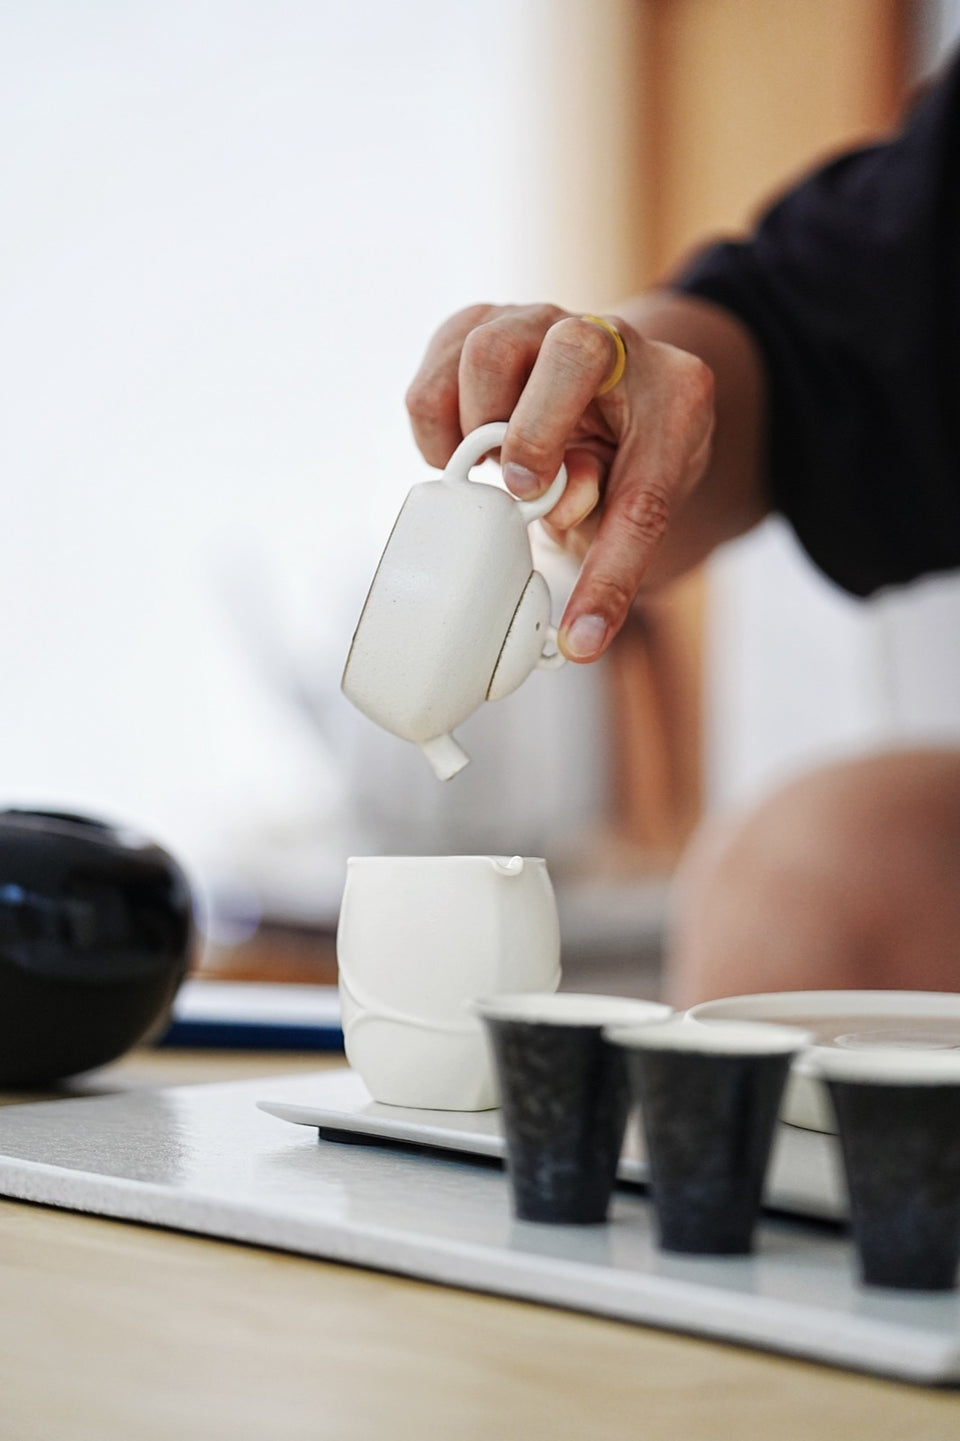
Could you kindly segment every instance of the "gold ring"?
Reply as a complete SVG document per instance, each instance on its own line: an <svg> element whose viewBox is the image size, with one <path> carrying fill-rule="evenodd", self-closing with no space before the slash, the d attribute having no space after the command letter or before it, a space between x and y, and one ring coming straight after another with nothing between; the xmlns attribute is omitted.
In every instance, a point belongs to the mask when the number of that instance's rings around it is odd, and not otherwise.
<svg viewBox="0 0 960 1441"><path fill-rule="evenodd" d="M625 343L618 329L610 322L600 316L592 315L581 315L581 319L600 327L611 337L616 350L616 354L612 368L607 376L596 392L597 397L602 396L611 390L618 384L624 373L627 359Z"/></svg>

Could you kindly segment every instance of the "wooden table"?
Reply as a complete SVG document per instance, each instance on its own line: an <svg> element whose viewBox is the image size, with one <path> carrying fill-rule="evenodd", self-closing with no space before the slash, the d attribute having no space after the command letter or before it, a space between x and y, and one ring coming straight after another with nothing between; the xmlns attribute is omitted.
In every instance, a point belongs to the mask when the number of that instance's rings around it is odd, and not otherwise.
<svg viewBox="0 0 960 1441"><path fill-rule="evenodd" d="M877 1441L956 1441L960 1436L960 1394L919 1389L669 1334L226 1243L0 1201L0 1441L220 1441L286 1441L290 1438L458 1441L614 1441L635 1436L646 1441L850 1441L858 1433ZM226 1080L316 1068L332 1062L313 1056L170 1052L139 1052L86 1083L104 1088Z"/></svg>

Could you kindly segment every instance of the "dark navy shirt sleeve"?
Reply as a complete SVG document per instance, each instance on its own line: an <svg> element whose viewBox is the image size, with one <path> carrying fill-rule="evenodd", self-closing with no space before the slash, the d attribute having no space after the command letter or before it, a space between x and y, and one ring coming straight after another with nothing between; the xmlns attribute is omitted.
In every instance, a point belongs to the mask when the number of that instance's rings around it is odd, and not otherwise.
<svg viewBox="0 0 960 1441"><path fill-rule="evenodd" d="M814 562L837 583L858 596L929 573L960 567L960 63L959 59L914 106L903 129L889 142L841 156L790 191L766 212L750 240L713 246L700 254L674 282L675 288L719 304L739 317L753 333L765 358L770 388L770 482L775 506L787 517Z"/></svg>

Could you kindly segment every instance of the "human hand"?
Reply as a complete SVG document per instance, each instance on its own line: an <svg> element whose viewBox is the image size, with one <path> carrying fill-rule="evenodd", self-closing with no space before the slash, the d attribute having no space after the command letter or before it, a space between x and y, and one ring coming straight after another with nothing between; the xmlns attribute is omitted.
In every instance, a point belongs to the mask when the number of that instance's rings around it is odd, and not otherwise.
<svg viewBox="0 0 960 1441"><path fill-rule="evenodd" d="M430 464L443 468L463 436L486 421L508 418L508 429L500 454L505 484L519 498L531 499L545 492L563 461L569 471L567 489L544 523L553 537L583 563L559 627L559 647L570 660L590 661L602 654L621 626L678 508L704 475L710 459L714 424L713 373L699 357L675 346L645 339L627 320L610 317L625 342L627 359L623 378L605 395L597 396L616 359L614 342L601 326L550 305L499 307L485 304L459 312L436 331L406 398L417 444Z"/></svg>

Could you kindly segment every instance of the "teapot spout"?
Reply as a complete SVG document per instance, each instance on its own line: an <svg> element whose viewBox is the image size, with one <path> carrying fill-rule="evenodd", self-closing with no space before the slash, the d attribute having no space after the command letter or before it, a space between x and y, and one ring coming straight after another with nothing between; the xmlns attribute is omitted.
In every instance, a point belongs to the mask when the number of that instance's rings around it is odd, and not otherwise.
<svg viewBox="0 0 960 1441"><path fill-rule="evenodd" d="M448 733L420 743L420 748L438 779L449 780L463 769L469 762L470 758L452 735Z"/></svg>

